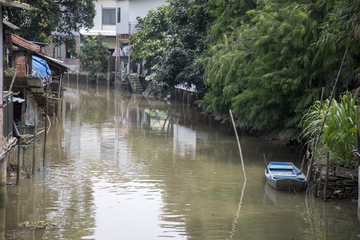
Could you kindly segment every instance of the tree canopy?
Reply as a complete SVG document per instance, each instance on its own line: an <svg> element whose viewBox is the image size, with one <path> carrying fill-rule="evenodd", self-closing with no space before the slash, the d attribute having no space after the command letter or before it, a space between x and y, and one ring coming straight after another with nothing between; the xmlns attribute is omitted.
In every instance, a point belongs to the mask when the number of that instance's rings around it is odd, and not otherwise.
<svg viewBox="0 0 360 240"><path fill-rule="evenodd" d="M7 7L5 9L5 17L7 17L9 21L20 28L17 33L22 37L30 41L45 42L50 42L52 34L55 42L67 42L71 41L72 33L80 30L80 28L93 28L93 19L95 15L95 0L77 0L67 1L61 0L57 1L49 0L27 0L27 2L31 7L30 11L17 8Z"/></svg>
<svg viewBox="0 0 360 240"><path fill-rule="evenodd" d="M131 40L133 47L137 50L131 55L136 62L141 62L144 58L148 64L148 66L157 64L157 71L154 80L160 82L165 82L165 86L172 88L178 84L184 84L187 86L196 85L197 89L201 91L203 87L203 69L200 61L198 61L200 56L206 47L208 40L206 36L207 27L210 22L210 16L205 10L205 0L183 1L170 0L169 5L161 6L155 11L150 11L147 17L143 19L139 19L138 33L134 34Z"/></svg>
<svg viewBox="0 0 360 240"><path fill-rule="evenodd" d="M169 5L162 8L161 21L167 22L162 30L154 18L161 12L153 11L147 20L139 21L142 25L133 41L138 46L135 55L138 61L143 57L158 66L155 79L164 82L171 88L180 83L197 85L197 89L206 93L200 101L201 105L213 111L220 116L227 117L229 108L232 110L239 126L266 131L280 131L287 136L297 137L301 130L300 120L307 109L320 99L322 88L324 88L324 99L328 96L334 84L346 46L352 49L346 57L344 66L341 70L337 92L337 98L347 89L351 90L357 86L354 73L359 63L358 42L359 30L358 14L360 1L320 0L264 0L260 1L250 0L208 0L180 1L170 0ZM139 54L149 48L151 57ZM153 32L157 32L156 38L149 37ZM351 42L350 46L344 43ZM136 42L139 38L142 42Z"/></svg>
<svg viewBox="0 0 360 240"><path fill-rule="evenodd" d="M104 36L99 34L98 36L84 36L83 43L80 47L80 52L77 53L77 56L81 61L84 67L84 69L88 71L93 75L96 73L106 72L108 63L107 57L110 53L108 49L108 45L105 43L103 41Z"/></svg>

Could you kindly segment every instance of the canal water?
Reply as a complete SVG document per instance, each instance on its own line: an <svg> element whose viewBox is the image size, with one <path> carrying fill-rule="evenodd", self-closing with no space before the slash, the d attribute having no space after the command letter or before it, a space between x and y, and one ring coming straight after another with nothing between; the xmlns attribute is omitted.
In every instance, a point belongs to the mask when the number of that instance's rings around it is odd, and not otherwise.
<svg viewBox="0 0 360 240"><path fill-rule="evenodd" d="M357 217L357 202L324 202L302 192L278 192L265 184L263 156L265 152L268 161L292 161L300 167L300 158L289 148L245 134L239 133L248 181L244 182L238 149L232 126L221 125L210 116L181 103L148 100L142 96L93 86L67 83L64 94L62 115L53 119L47 138L46 155L46 166L42 167L42 158L38 160L35 176L21 179L20 186L8 186L6 208L0 209L0 239L101 239L147 240L158 239L197 239L201 240L230 239L359 239L360 227ZM32 220L57 220L57 228L37 229L18 227L19 223Z"/></svg>

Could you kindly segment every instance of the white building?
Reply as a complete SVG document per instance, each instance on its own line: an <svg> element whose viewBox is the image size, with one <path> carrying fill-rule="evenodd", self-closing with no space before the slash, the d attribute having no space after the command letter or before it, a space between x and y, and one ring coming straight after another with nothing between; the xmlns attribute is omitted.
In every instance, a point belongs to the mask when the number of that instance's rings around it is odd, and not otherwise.
<svg viewBox="0 0 360 240"><path fill-rule="evenodd" d="M100 34L106 37L102 40L108 44L110 52L112 53L115 51L116 45L116 4L115 0L96 0L95 5L96 14L94 18L94 27L87 31L84 29L80 30L80 36L91 35L96 35Z"/></svg>
<svg viewBox="0 0 360 240"><path fill-rule="evenodd" d="M155 9L160 6L166 4L166 0L116 0L116 12L117 16L116 23L116 35L125 34L130 34L135 32L135 27L137 23L137 18L139 17L144 18L147 14L150 9Z"/></svg>
<svg viewBox="0 0 360 240"><path fill-rule="evenodd" d="M137 18L144 18L147 14L149 10L154 9L167 3L165 0L116 0L116 55L116 67L115 71L121 75L120 79L123 80L123 74L125 71L126 65L128 65L130 58L127 61L127 58L129 50L126 46L130 37L132 33L136 32ZM126 70L128 73L129 68Z"/></svg>

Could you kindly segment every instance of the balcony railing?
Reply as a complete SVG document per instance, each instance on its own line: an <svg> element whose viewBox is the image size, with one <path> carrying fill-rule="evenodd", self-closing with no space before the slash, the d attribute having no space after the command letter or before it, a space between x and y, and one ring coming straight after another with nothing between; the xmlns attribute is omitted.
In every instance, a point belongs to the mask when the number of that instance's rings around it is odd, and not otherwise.
<svg viewBox="0 0 360 240"><path fill-rule="evenodd" d="M13 92L5 92L7 91L3 92L4 96L3 97L3 135L6 140L11 137L12 137L13 133Z"/></svg>

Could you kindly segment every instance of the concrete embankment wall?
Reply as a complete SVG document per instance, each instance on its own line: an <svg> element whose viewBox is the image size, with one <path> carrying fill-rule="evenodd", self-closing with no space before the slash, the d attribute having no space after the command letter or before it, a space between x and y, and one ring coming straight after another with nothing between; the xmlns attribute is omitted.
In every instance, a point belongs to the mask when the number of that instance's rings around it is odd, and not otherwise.
<svg viewBox="0 0 360 240"><path fill-rule="evenodd" d="M358 199L358 173L357 169L346 169L348 168L330 166L329 171L327 187L326 192L326 199L339 200L352 200L354 201ZM325 164L318 164L313 167L312 180L312 186L314 190L316 197L324 199L324 188L325 184L326 168Z"/></svg>
<svg viewBox="0 0 360 240"><path fill-rule="evenodd" d="M88 76L88 72L84 71L82 72L70 72L66 74L65 75L65 82L83 83L97 84L107 86L105 85L113 86L114 84L115 74L114 72L106 74L102 73L98 74L96 78L94 79L89 79Z"/></svg>

